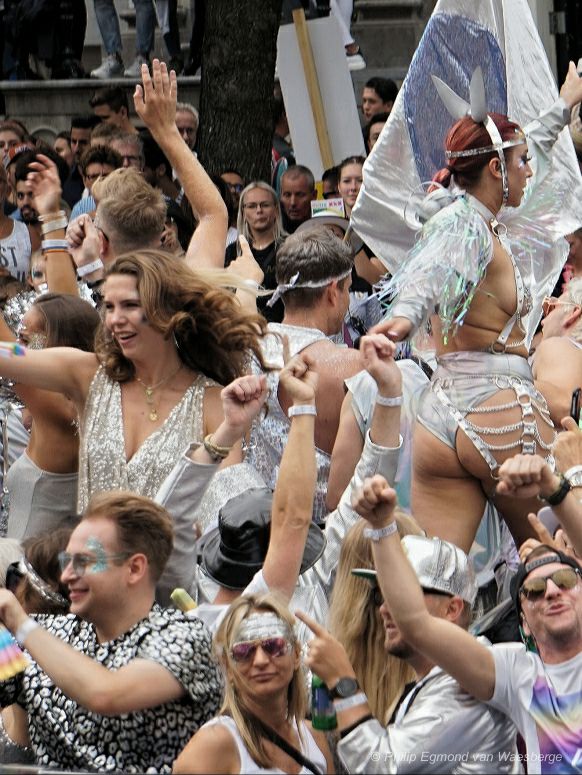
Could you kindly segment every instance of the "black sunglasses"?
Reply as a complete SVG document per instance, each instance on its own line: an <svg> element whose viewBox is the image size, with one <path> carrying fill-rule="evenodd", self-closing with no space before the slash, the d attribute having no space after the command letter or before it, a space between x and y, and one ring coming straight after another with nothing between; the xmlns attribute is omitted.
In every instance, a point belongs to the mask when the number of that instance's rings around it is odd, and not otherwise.
<svg viewBox="0 0 582 775"><path fill-rule="evenodd" d="M547 583L549 579L561 590L568 590L572 589L577 585L580 575L579 571L570 567L562 568L547 576L543 577L536 577L525 580L520 589L520 594L531 602L539 600L545 596L547 588Z"/></svg>

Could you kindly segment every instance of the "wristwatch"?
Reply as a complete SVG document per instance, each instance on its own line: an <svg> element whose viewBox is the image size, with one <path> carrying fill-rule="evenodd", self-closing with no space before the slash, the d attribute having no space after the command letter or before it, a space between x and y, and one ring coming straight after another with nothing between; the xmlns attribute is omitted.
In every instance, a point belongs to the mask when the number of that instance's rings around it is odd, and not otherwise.
<svg viewBox="0 0 582 775"><path fill-rule="evenodd" d="M361 690L356 679L352 677L344 677L339 679L335 686L329 690L331 699L344 699L352 696L356 694Z"/></svg>
<svg viewBox="0 0 582 775"><path fill-rule="evenodd" d="M569 482L572 487L582 487L582 465L575 465L568 469L564 474L564 476Z"/></svg>

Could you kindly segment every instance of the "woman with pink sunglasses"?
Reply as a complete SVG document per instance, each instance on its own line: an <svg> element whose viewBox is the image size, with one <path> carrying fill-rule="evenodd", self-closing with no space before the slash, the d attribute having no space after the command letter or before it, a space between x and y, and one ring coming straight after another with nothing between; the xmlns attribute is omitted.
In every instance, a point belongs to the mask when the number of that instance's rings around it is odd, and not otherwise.
<svg viewBox="0 0 582 775"><path fill-rule="evenodd" d="M294 633L294 617L275 594L258 596L242 596L232 604L215 637L214 646L225 676L225 695L220 714L202 727L193 737L174 764L173 773L255 773L276 772L313 774L331 772L333 768L331 756L324 733L312 730L305 718L307 703L304 673L301 666L300 645Z"/></svg>

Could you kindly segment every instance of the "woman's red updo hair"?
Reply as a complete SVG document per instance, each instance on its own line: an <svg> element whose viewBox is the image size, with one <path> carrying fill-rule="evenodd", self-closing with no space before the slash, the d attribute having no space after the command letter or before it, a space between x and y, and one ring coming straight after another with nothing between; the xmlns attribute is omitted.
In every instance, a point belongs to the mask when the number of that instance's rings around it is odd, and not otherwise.
<svg viewBox="0 0 582 775"><path fill-rule="evenodd" d="M433 180L445 187L449 186L452 176L457 185L464 189L470 188L478 181L481 171L491 159L497 157L496 152L491 152L470 156L450 158L447 167L441 169L434 175ZM471 117L466 116L456 122L448 133L445 144L445 150L455 152L482 148L492 145L492 141L483 123L476 123ZM495 113L488 113L497 127L503 141L514 139L517 132L521 132L520 127L503 115Z"/></svg>

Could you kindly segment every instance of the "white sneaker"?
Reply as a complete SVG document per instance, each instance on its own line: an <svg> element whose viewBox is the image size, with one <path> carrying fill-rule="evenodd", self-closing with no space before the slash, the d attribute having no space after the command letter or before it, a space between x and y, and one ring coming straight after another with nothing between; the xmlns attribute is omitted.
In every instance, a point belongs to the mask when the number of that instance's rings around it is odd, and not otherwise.
<svg viewBox="0 0 582 775"><path fill-rule="evenodd" d="M123 75L128 78L141 78L141 68L142 64L147 64L149 68L149 60L141 55L137 55L132 65L125 69Z"/></svg>
<svg viewBox="0 0 582 775"><path fill-rule="evenodd" d="M347 54L348 67L350 71L354 71L361 70L366 68L366 63L363 57L359 51L353 54Z"/></svg>
<svg viewBox="0 0 582 775"><path fill-rule="evenodd" d="M91 72L91 77L98 79L109 79L122 76L124 69L123 63L119 55L114 54L105 56L100 66Z"/></svg>

